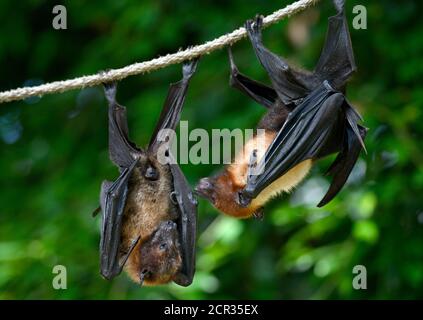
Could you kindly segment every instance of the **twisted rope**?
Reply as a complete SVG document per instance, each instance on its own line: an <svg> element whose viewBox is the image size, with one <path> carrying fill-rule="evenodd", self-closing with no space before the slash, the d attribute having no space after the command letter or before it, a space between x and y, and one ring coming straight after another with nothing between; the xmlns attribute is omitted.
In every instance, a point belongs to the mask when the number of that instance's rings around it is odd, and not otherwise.
<svg viewBox="0 0 423 320"><path fill-rule="evenodd" d="M198 57L232 44L244 38L247 34L246 29L241 27L228 34L219 37L211 41L171 54L170 54L147 61L136 63L117 69L113 69L100 73L67 80L53 82L31 87L25 87L14 89L0 93L0 103L2 103L20 100L35 96L41 96L47 94L58 93L98 85L107 82L121 80L129 76L140 74L163 68L170 65L175 64ZM317 0L299 0L265 17L263 21L263 26L266 27L303 10L314 4Z"/></svg>

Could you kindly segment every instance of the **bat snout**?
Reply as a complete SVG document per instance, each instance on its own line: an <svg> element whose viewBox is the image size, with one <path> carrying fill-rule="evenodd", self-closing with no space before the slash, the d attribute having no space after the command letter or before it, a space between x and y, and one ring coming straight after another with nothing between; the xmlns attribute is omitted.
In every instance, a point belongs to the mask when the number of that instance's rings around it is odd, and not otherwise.
<svg viewBox="0 0 423 320"><path fill-rule="evenodd" d="M214 200L214 185L210 178L205 178L201 179L196 186L195 189L196 194L213 202Z"/></svg>

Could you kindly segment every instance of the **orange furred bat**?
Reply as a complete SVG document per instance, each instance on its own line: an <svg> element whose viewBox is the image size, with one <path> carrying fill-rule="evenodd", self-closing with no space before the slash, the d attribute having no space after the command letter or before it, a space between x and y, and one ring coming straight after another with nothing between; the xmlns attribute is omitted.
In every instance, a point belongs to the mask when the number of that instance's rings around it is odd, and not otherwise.
<svg viewBox="0 0 423 320"><path fill-rule="evenodd" d="M262 216L264 204L273 197L283 192L288 192L306 177L314 161L334 153L339 154L327 172L334 177L328 191L318 205L320 207L332 200L344 185L364 145L367 129L358 124L362 118L345 97L346 82L356 69L343 0L333 0L337 14L329 18L329 26L324 46L318 62L313 72L292 67L282 58L268 50L263 44L261 32L263 17L257 16L255 20L248 20L245 27L257 57L267 72L272 83L270 87L249 78L239 72L235 64L230 49L229 54L231 70L230 84L244 93L268 109L257 127L265 130L264 142L257 141L257 136L246 143L241 154L235 157L235 161L215 177L201 179L195 190L201 196L207 198L218 210L241 219L253 216ZM255 173L251 173L250 168L262 168Z"/></svg>
<svg viewBox="0 0 423 320"><path fill-rule="evenodd" d="M254 152L258 163L264 155L276 136L279 130L285 121L289 111L285 106L279 103L273 105L259 123L258 129L264 129L264 136L256 135L245 143L242 150L237 154L231 164L225 167L222 172L213 177L202 178L197 185L195 191L201 196L209 200L219 211L238 218L249 218L250 216L261 217L264 204L281 193L291 191L299 182L305 178L312 165L312 160L308 159L298 164L263 190L248 206L242 206L239 201L239 193L246 187L247 183L248 173L251 167L251 156Z"/></svg>

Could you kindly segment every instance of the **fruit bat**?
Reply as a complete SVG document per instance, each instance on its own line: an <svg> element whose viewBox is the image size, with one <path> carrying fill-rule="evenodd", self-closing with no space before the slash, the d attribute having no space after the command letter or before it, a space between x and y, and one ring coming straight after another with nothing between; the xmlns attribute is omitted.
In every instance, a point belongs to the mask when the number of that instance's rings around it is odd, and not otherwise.
<svg viewBox="0 0 423 320"><path fill-rule="evenodd" d="M247 21L245 26L256 55L261 64L267 72L272 83L271 87L251 79L239 72L234 62L230 48L229 55L231 72L230 85L241 91L269 110L256 127L265 130L264 138L259 143L257 135L245 143L243 149L231 164L215 176L201 179L196 188L197 194L208 199L216 208L225 213L239 218L262 217L264 204L271 198L283 192L288 192L304 179L315 161L332 153L339 153L327 172L334 177L328 191L318 206L326 205L340 190L345 183L364 145L363 141L368 130L357 123L362 119L345 97L345 83L356 68L344 7L344 1L335 0L336 15L329 18L329 24L324 46L317 64L313 72L292 67L282 58L271 52L263 45L261 32L262 24L262 17ZM258 174L251 174L253 168L257 169Z"/></svg>
<svg viewBox="0 0 423 320"><path fill-rule="evenodd" d="M171 85L158 122L147 148L140 148L129 139L126 112L126 108L116 102L116 83L105 84L105 94L108 101L109 137L109 153L111 161L119 168L120 175L114 182L104 181L101 186L100 203L102 214L100 249L100 273L105 279L110 279L120 274L124 266L131 279L140 284L155 285L172 281L185 287L192 283L195 265L195 251L197 202L179 166L175 162L162 164L158 159L158 153L161 147L168 148L163 143L169 143L169 137L163 140L163 129L176 129L179 119L189 82L196 69L197 61L192 61L183 65L183 79ZM171 157L170 150L166 149L167 157Z"/></svg>

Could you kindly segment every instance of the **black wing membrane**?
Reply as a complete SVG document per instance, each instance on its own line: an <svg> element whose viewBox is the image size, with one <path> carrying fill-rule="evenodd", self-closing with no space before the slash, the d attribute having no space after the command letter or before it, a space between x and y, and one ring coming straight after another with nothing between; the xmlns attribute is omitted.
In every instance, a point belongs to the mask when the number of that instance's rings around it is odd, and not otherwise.
<svg viewBox="0 0 423 320"><path fill-rule="evenodd" d="M293 103L305 96L320 84L316 75L306 70L291 67L283 58L271 52L263 45L261 31L263 17L258 15L254 21L251 20L247 21L245 27L257 57L264 68L267 72L272 83L272 85L281 101L286 105Z"/></svg>
<svg viewBox="0 0 423 320"><path fill-rule="evenodd" d="M289 115L287 120L266 152L264 157L258 164L258 168L262 168L262 173L248 176L247 185L240 195L241 204L246 205L265 188L295 166L307 159L315 159L332 152L342 150L339 157L335 160L335 164L330 172L335 175L328 193L318 206L322 206L333 198L343 186L357 159L359 153L363 146L362 144L363 130L357 124L358 119L356 113L346 101L342 93L338 92L331 88L327 81L321 86L308 95L300 105Z"/></svg>
<svg viewBox="0 0 423 320"><path fill-rule="evenodd" d="M260 62L266 70L279 97L284 104L288 105L292 103L299 104L302 98L320 85L325 80L329 81L332 86L338 90L342 89L346 81L356 69L351 41L344 9L344 0L333 0L338 14L329 18L329 24L325 44L316 67L313 72L290 66L285 59L271 52L263 45L261 31L262 21L262 17L258 16L254 21L247 21L246 26L247 32L257 56Z"/></svg>
<svg viewBox="0 0 423 320"><path fill-rule="evenodd" d="M358 125L359 133L359 137L357 136L355 131L348 125L346 129L346 133L344 140L343 148L327 172L329 175L333 175L333 179L329 189L322 200L319 202L318 207L321 207L331 201L341 189L347 180L358 158L359 154L362 149L362 141L365 137L368 129Z"/></svg>
<svg viewBox="0 0 423 320"><path fill-rule="evenodd" d="M164 138L160 134L162 129L170 129L174 130L179 122L180 116L184 102L190 79L195 72L198 60L193 60L183 64L183 79L176 83L171 84L157 124L151 137L148 149L153 152L157 150Z"/></svg>
<svg viewBox="0 0 423 320"><path fill-rule="evenodd" d="M356 67L352 45L347 21L344 8L344 1L334 0L335 6L338 12L336 15L329 18L329 23L324 46L314 72L321 80L328 80L334 88L341 89L345 84L347 80L356 69Z"/></svg>
<svg viewBox="0 0 423 320"><path fill-rule="evenodd" d="M128 168L132 163L143 151L136 146L136 144L131 141L128 136L128 128L127 123L126 108L118 104L116 100L116 94L117 86L115 82L104 84L105 95L108 101L109 105L108 118L109 116L109 152L110 158L115 165L122 169Z"/></svg>
<svg viewBox="0 0 423 320"><path fill-rule="evenodd" d="M342 114L343 95L335 92L328 86L323 85L307 96L305 99L288 117L285 123L266 152L265 155L258 164L258 168L262 170L262 173L257 175L250 175L247 180L247 184L242 194L250 198L254 198L265 188L296 165L305 160L312 158L319 153L326 142L331 135L332 128L337 125Z"/></svg>
<svg viewBox="0 0 423 320"><path fill-rule="evenodd" d="M132 172L136 165L137 161L136 159L129 168L124 169L118 179L112 183L107 181L103 182L100 196L100 200L102 211L102 224L100 246L100 272L103 277L110 279L120 274L128 256L136 243L132 245L123 261L120 260L121 231L123 214L128 190L127 184Z"/></svg>
<svg viewBox="0 0 423 320"><path fill-rule="evenodd" d="M181 248L182 262L182 268L179 274L175 277L174 282L182 286L189 286L192 282L195 271L196 235L197 229L197 201L187 181L180 168L177 164L170 165L173 178L174 190L180 215L177 222Z"/></svg>
<svg viewBox="0 0 423 320"><path fill-rule="evenodd" d="M261 83L251 79L239 72L239 71L234 61L231 49L229 47L228 52L231 72L230 79L230 85L235 88L244 93L260 104L269 109L274 103L277 98L277 94L274 89Z"/></svg>
<svg viewBox="0 0 423 320"><path fill-rule="evenodd" d="M128 130L126 114L126 108L118 104L116 100L116 83L109 83L104 85L105 94L109 104L109 109L108 113L109 121L109 155L113 163L119 167L120 175L115 182L104 181L100 193L100 201L102 212L102 224L100 244L100 272L106 279L110 279L120 274L125 263L136 243L140 239L134 239L134 242L123 259L120 259L121 229L123 214L127 196L129 179L143 151L136 146L128 137Z"/></svg>

